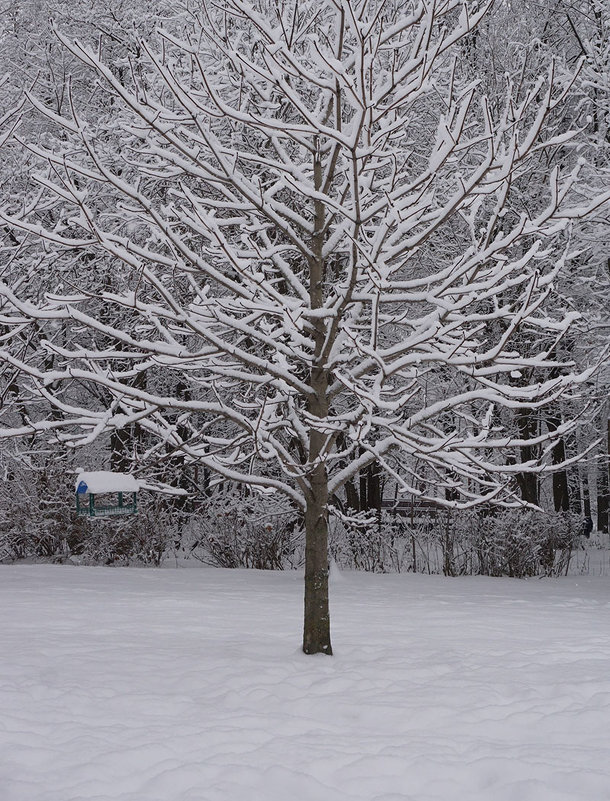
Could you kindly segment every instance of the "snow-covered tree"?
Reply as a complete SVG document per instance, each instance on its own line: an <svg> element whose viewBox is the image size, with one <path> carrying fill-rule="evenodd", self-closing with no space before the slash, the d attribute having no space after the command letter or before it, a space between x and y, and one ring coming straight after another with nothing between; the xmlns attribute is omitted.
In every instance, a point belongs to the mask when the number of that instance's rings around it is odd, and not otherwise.
<svg viewBox="0 0 610 801"><path fill-rule="evenodd" d="M575 157L549 169L545 185L530 183L530 166L571 139L556 113L570 87L550 72L527 86L507 82L500 96L488 97L455 59L491 5L453 0L223 0L187 4L190 29L177 33L169 23L155 38L139 42L139 57L108 64L87 46L63 39L64 47L96 73L106 94L105 114L72 102L69 116L31 100L58 128L51 145L26 141L37 189L8 199L0 210L2 224L39 244L46 263L69 264L43 302L32 303L25 288L2 283L4 337L0 359L29 377L31 391L62 412L54 419L6 420L6 437L41 432L76 445L136 423L163 444L218 475L265 493L284 493L304 514L306 537L304 652L331 654L328 596L328 517L345 482L369 466L386 471L405 494L438 496L450 506L468 507L482 501L517 505L515 475L542 469L568 425L543 433L512 429L513 413L551 405L579 379L556 355L574 314L546 308L557 274L571 255L569 225L609 197L589 197L577 180L582 165ZM67 343L42 343L55 358L52 370L23 356L16 346L24 331L47 319L77 332ZM118 289L91 288L88 275L103 258L121 275ZM112 398L110 404L80 403L79 386L94 385ZM511 449L532 447L530 462L516 464Z"/></svg>

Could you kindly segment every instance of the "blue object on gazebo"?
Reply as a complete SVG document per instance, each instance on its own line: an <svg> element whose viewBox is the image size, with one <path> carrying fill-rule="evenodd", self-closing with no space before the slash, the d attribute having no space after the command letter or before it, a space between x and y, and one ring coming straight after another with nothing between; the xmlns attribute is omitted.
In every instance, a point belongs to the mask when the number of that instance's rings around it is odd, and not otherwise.
<svg viewBox="0 0 610 801"><path fill-rule="evenodd" d="M137 514L137 493L140 487L139 483L133 475L107 471L92 471L90 472L80 472L77 477L75 486L76 512L77 516L100 517ZM99 500L102 495L114 495L113 503L107 499Z"/></svg>

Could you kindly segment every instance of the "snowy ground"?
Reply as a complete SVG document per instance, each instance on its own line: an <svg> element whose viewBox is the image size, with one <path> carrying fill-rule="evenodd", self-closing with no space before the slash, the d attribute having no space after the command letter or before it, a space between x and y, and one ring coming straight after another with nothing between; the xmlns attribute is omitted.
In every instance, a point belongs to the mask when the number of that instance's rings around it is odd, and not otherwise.
<svg viewBox="0 0 610 801"><path fill-rule="evenodd" d="M332 591L335 657L306 657L298 652L302 587L300 574L210 570L147 570L38 566L0 566L0 801L344 801L601 801L610 799L610 579L600 576L524 581L478 578L448 579L432 576L344 574L334 579Z"/></svg>

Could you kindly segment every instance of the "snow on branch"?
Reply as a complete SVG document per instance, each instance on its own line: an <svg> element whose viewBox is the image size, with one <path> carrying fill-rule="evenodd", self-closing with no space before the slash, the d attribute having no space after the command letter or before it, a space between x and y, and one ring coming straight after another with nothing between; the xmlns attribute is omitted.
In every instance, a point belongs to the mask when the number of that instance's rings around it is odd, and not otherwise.
<svg viewBox="0 0 610 801"><path fill-rule="evenodd" d="M516 462L512 455L529 441L519 433L519 413L547 408L591 374L585 366L580 374L559 351L576 316L557 298L553 281L571 257L570 226L608 202L609 193L589 197L580 185L580 164L569 155L538 181L529 180L543 153L569 145L576 134L556 128L554 113L571 87L557 82L553 69L525 92L509 83L502 96L486 97L480 79L461 66L454 54L492 5L450 0L427 3L372 0L294 1L281 16L276 3L239 0L201 1L187 32L166 26L153 40L139 42L140 60L128 74L59 32L61 44L97 76L110 102L102 120L85 119L74 96L70 115L55 113L38 97L29 103L60 135L46 143L26 143L38 192L5 199L0 207L1 224L29 238L45 263L69 259L77 274L71 281L51 274L40 299L7 273L0 287L3 325L20 333L6 342L0 360L23 375L29 391L62 416L16 425L9 409L3 435L56 431L74 444L92 441L135 420L152 437L229 480L288 495L302 509L322 490L331 498L358 472L377 462L414 495L424 470L439 487L449 473L465 507L481 499L514 503L514 473L542 469L549 456ZM109 413L61 393L65 386L92 386L112 400ZM65 327L64 337L42 336L37 354L18 352L26 330L53 324ZM569 424L528 440L538 446L568 432Z"/></svg>

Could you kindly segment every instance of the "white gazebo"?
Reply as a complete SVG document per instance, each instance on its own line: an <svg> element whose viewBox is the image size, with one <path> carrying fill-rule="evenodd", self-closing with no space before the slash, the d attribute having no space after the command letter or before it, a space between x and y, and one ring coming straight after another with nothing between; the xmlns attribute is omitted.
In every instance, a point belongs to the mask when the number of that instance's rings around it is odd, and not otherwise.
<svg viewBox="0 0 610 801"><path fill-rule="evenodd" d="M107 471L80 471L77 476L75 485L76 499L76 512L78 516L96 517L137 514L137 493L140 487L140 483L133 475ZM111 503L107 498L100 502L98 496L111 495L116 496Z"/></svg>

